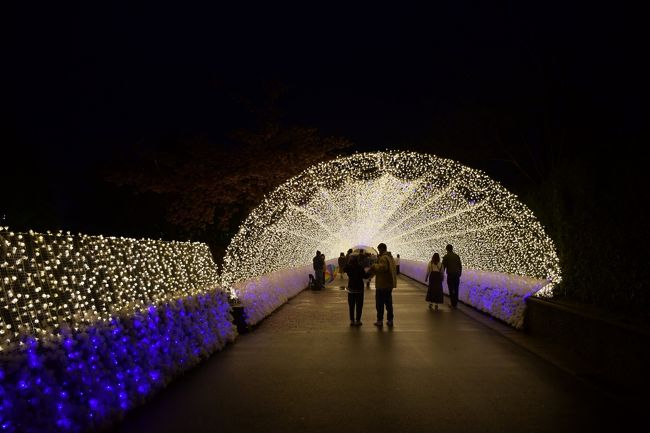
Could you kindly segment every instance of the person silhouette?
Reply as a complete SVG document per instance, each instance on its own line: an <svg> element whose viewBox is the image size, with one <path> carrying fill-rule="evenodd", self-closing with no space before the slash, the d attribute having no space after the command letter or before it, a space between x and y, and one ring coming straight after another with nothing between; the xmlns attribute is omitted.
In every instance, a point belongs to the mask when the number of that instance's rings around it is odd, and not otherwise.
<svg viewBox="0 0 650 433"><path fill-rule="evenodd" d="M447 276L447 282L451 305L452 308L456 308L458 302L460 278L462 274L462 263L460 258L453 250L453 246L449 243L446 247L447 252L443 258L442 264Z"/></svg>
<svg viewBox="0 0 650 433"><path fill-rule="evenodd" d="M315 284L317 289L322 289L324 285L324 259L319 250L317 250L315 255L313 259L313 265L315 280Z"/></svg>
<svg viewBox="0 0 650 433"><path fill-rule="evenodd" d="M344 253L342 251L338 259L338 269L340 278L343 279L344 277L345 271L344 269L347 263L347 259Z"/></svg>
<svg viewBox="0 0 650 433"><path fill-rule="evenodd" d="M430 309L435 303L435 310L438 310L438 305L444 302L442 285L443 277L443 266L440 257L438 253L434 253L431 260L428 264L427 271L425 278L425 283L428 279L428 290L426 296L426 300L429 304Z"/></svg>
<svg viewBox="0 0 650 433"><path fill-rule="evenodd" d="M345 266L345 271L348 275L348 300L350 324L352 326L358 326L362 325L361 319L364 300L364 278L368 278L368 274L364 269L357 255L351 255L349 261Z"/></svg>
<svg viewBox="0 0 650 433"><path fill-rule="evenodd" d="M370 267L370 274L375 276L375 281L376 295L375 295L377 315L377 321L373 324L379 327L383 326L384 306L387 313L387 326L393 326L394 317L392 297L392 291L396 286L396 272L394 260L387 252L387 247L385 243L380 243L377 248L379 252L376 263Z"/></svg>

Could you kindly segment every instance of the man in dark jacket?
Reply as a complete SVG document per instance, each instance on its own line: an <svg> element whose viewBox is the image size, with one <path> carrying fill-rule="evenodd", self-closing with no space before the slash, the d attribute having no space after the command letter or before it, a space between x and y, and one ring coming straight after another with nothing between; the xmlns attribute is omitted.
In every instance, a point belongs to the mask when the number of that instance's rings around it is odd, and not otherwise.
<svg viewBox="0 0 650 433"><path fill-rule="evenodd" d="M316 285L317 289L322 289L324 286L324 261L322 255L320 251L316 251L316 254L313 259L313 268L315 273Z"/></svg>
<svg viewBox="0 0 650 433"><path fill-rule="evenodd" d="M462 273L462 265L460 257L455 253L453 251L453 246L449 243L446 247L447 252L443 258L442 262L443 268L443 272L447 272L447 282L451 304L452 308L456 308L458 302L460 277Z"/></svg>

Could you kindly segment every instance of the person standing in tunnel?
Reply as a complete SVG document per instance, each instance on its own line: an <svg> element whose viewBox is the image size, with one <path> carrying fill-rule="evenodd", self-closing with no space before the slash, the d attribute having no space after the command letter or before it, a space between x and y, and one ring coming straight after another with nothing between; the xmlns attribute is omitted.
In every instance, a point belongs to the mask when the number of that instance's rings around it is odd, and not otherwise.
<svg viewBox="0 0 650 433"><path fill-rule="evenodd" d="M394 260L387 252L387 247L385 243L380 243L377 248L379 252L376 263L370 267L370 273L375 276L377 321L373 324L379 327L383 326L384 308L386 309L387 315L387 326L393 326L394 312L393 314L392 291L396 286L396 270Z"/></svg>
<svg viewBox="0 0 650 433"><path fill-rule="evenodd" d="M344 277L345 271L345 267L347 263L347 258L346 258L344 253L342 251L338 259L338 269L340 277L342 280Z"/></svg>
<svg viewBox="0 0 650 433"><path fill-rule="evenodd" d="M434 253L431 260L428 264L427 271L425 278L426 283L428 279L428 288L425 300L429 303L429 309L435 304L435 310L438 310L438 305L444 302L442 283L444 275L443 274L443 266L440 257L438 253Z"/></svg>
<svg viewBox="0 0 650 433"><path fill-rule="evenodd" d="M362 266L357 255L353 255L345 266L344 269L348 276L348 302L349 310L350 326L358 326L362 325L361 319L364 299L364 283L363 279L369 276Z"/></svg>
<svg viewBox="0 0 650 433"><path fill-rule="evenodd" d="M316 282L316 288L322 289L324 285L324 261L320 251L317 250L315 255L313 259L313 266Z"/></svg>
<svg viewBox="0 0 650 433"><path fill-rule="evenodd" d="M443 258L442 264L443 268L447 275L447 282L451 304L451 308L456 308L458 302L460 277L462 273L462 265L460 257L455 253L453 251L453 246L449 243L446 247L447 252Z"/></svg>

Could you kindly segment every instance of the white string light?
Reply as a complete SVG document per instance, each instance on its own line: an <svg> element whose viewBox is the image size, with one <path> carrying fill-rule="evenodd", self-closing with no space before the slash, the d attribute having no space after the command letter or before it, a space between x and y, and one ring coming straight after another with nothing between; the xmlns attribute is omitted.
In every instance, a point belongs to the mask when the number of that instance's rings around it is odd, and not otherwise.
<svg viewBox="0 0 650 433"><path fill-rule="evenodd" d="M218 282L217 272L206 244L191 242L170 242L144 239L140 240L126 238L64 234L63 232L41 234L31 231L27 233L13 233L6 227L0 227L0 350L19 339L21 333L40 337L56 334L63 322L75 328L109 318L114 312L126 310L134 311L160 301L172 300L198 294L216 286Z"/></svg>
<svg viewBox="0 0 650 433"><path fill-rule="evenodd" d="M411 152L378 152L360 154L317 165L289 180L266 198L247 218L227 249L221 281L225 287L271 272L308 265L317 248L331 259L355 245L374 245L384 242L404 259L428 261L433 251L443 253L446 244L451 243L463 259L465 267L481 271L506 273L549 280L543 291L549 293L561 279L558 260L553 243L530 210L500 185L481 172L447 159ZM22 332L37 336L54 335L63 322L76 327L110 317L116 310L143 308L151 303L193 295L215 286L219 280L207 244L175 242L55 233L14 233L0 226L0 348L17 340Z"/></svg>
<svg viewBox="0 0 650 433"><path fill-rule="evenodd" d="M357 154L317 165L289 180L265 198L243 223L226 251L222 281L224 287L281 269L299 267L310 263L317 248L329 258L335 257L355 245L374 245L385 242L394 255L398 253L405 259L428 261L434 252L444 253L446 244L452 244L467 268L481 271L505 273L549 280L543 291L548 294L561 279L559 263L553 243L531 211L512 194L481 171L469 168L451 160L420 153L394 151Z"/></svg>

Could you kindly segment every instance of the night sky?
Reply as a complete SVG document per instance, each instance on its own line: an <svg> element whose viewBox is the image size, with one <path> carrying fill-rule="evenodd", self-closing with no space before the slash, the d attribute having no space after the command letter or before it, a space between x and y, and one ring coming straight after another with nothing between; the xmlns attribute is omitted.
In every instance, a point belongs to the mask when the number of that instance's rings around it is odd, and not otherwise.
<svg viewBox="0 0 650 433"><path fill-rule="evenodd" d="M340 7L330 4L292 8L223 5L191 6L187 4L112 2L100 6L94 3L74 8L58 5L24 8L10 17L11 31L6 59L2 109L4 188L11 188L2 217L26 201L42 201L42 211L57 214L53 228L102 230L79 222L98 217L80 207L97 195L94 183L86 180L98 164L128 155L170 136L205 136L220 143L225 133L248 123L251 115L234 101L240 98L261 99L268 82L279 83L285 90L280 102L284 122L318 127L324 135L344 136L354 142L356 150L410 149L426 151L486 169L496 179L516 188L516 174L497 163L471 158L475 150L494 144L485 126L509 118L523 142L542 142L545 131L569 127L581 140L564 143L585 155L633 149L644 129L645 75L641 15L612 3L606 8L592 4L587 7L524 2L477 5L458 2L425 9L395 6Z"/></svg>

